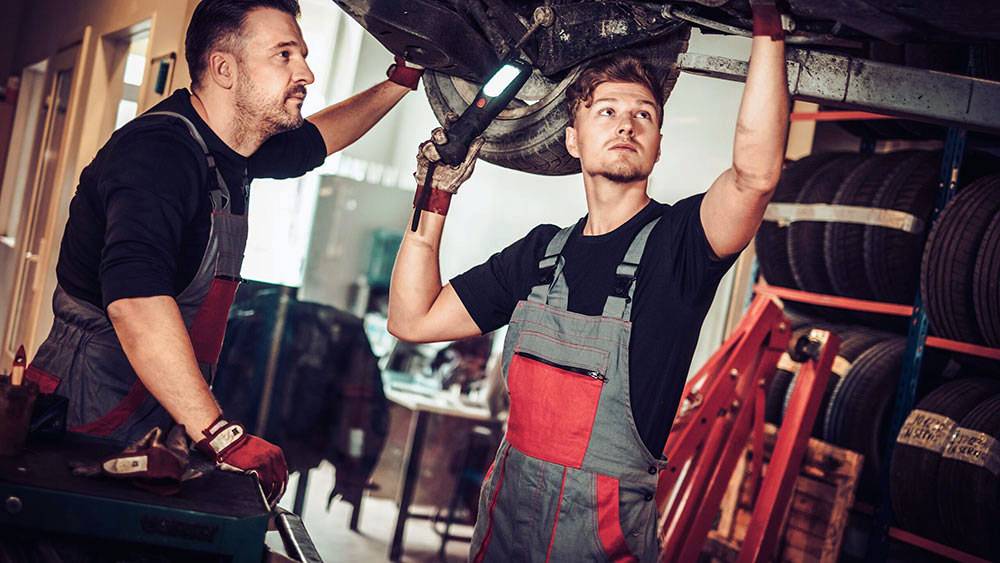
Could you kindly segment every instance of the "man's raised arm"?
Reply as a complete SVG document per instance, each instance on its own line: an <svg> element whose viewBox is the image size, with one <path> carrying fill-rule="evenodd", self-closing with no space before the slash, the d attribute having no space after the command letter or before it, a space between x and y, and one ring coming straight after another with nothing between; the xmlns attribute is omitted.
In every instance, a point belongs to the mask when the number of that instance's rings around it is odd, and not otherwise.
<svg viewBox="0 0 1000 563"><path fill-rule="evenodd" d="M748 74L737 121L733 154L733 165L716 180L706 194L701 207L701 219L708 242L718 257L725 257L741 251L756 233L779 179L783 163L788 123L789 101L785 64L784 43L779 14L775 8L773 0L752 0L754 15L754 30Z"/></svg>
<svg viewBox="0 0 1000 563"><path fill-rule="evenodd" d="M455 168L439 162L439 155L430 140L422 144L417 156L418 162L416 177L418 184L414 205L414 222L416 229L407 228L394 266L390 286L388 324L389 332L402 340L414 342L428 342L456 340L480 334L480 330L450 284L442 287L439 265L439 250L446 214L452 197L464 181L471 175L482 140L473 143L464 162Z"/></svg>
<svg viewBox="0 0 1000 563"><path fill-rule="evenodd" d="M306 118L318 128L324 141L328 155L335 153L352 144L368 131L410 91L415 90L423 72L423 68L409 63L397 56L387 72L388 79L347 99L323 109Z"/></svg>

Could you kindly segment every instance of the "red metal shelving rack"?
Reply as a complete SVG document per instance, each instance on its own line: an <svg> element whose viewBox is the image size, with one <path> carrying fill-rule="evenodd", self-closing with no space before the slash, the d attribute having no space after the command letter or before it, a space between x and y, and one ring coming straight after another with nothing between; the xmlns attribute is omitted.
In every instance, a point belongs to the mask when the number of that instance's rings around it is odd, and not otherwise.
<svg viewBox="0 0 1000 563"><path fill-rule="evenodd" d="M758 293L771 295L786 300L834 308L896 316L911 317L913 310L913 306L857 299L838 296L812 293L800 290L769 285L763 282L758 282L753 289ZM996 360L1000 360L1000 348L995 348L932 336L927 336L926 341L927 346L938 348L960 353L973 355Z"/></svg>
<svg viewBox="0 0 1000 563"><path fill-rule="evenodd" d="M961 563L989 563L989 561L966 553L959 550L933 541L904 530L894 527L890 527L888 536L892 538L921 548L925 550Z"/></svg>
<svg viewBox="0 0 1000 563"><path fill-rule="evenodd" d="M834 308L911 318L905 364L893 410L893 427L902 426L902 420L913 406L917 384L920 374L924 346L928 346L1000 361L1000 349L927 335L928 321L919 292L913 306L813 293L759 282L754 284L753 291L759 294L767 294L781 299ZM886 497L880 500L878 507L867 507L875 520L872 532L875 542L870 538L865 560L871 562L885 561L887 554L886 540L890 538L963 563L987 563L986 560L895 527L890 526L891 508ZM966 135L964 130L949 128L945 143L939 197L931 221L935 220L946 202L955 194L965 146ZM792 112L789 121L844 121L896 119L896 117L861 111ZM862 139L861 152L874 152L874 142L870 139ZM888 468L881 477L884 486L888 484Z"/></svg>
<svg viewBox="0 0 1000 563"><path fill-rule="evenodd" d="M764 282L757 282L754 287L754 292L796 302L855 311L910 317L913 311L912 306L857 299L839 296L813 293L800 290L770 285ZM990 563L986 560L899 528L889 527L888 537L962 563ZM928 336L925 342L927 346L993 359L1000 360L1000 348L992 348L938 337ZM856 507L861 512L874 515L874 507L863 503L857 503Z"/></svg>

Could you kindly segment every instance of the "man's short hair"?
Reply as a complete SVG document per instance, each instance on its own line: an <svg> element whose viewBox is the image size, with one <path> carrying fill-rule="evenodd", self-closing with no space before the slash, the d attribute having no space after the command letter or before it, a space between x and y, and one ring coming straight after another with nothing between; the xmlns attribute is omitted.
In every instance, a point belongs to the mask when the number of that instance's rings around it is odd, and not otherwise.
<svg viewBox="0 0 1000 563"><path fill-rule="evenodd" d="M593 60L584 69L574 82L567 87L566 99L570 115L571 124L575 124L576 111L580 106L589 107L593 101L593 93L597 86L606 82L620 82L640 84L651 92L658 110L658 126L662 128L663 118L664 97L662 79L658 78L652 68L635 55L623 53L607 56Z"/></svg>
<svg viewBox="0 0 1000 563"><path fill-rule="evenodd" d="M253 10L264 8L275 9L289 14L297 18L300 14L299 0L202 0L195 9L188 26L185 41L185 55L189 68L193 88L200 87L208 62L209 54L215 50L225 50L238 55L241 47L240 35L247 16Z"/></svg>

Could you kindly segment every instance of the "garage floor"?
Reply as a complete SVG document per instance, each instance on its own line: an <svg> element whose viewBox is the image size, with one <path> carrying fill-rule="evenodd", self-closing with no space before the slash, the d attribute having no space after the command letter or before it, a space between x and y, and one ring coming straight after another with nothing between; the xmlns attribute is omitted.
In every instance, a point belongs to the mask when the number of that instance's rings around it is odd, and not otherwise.
<svg viewBox="0 0 1000 563"><path fill-rule="evenodd" d="M366 498L363 502L358 534L348 529L351 507L347 502L335 501L330 511L326 512L326 501L333 484L334 474L333 466L325 462L311 471L303 517L304 522L321 556L328 562L355 562L362 563L387 561L388 547L397 512L394 501L376 498ZM453 541L448 543L444 560L439 558L440 538L433 530L429 521L411 520L407 522L402 562L418 562L445 561L451 563L467 561L469 546L467 542ZM281 506L290 510L294 501L298 475L293 474ZM471 526L454 526L453 533L461 535L471 535ZM269 533L267 543L280 545L280 540L275 533Z"/></svg>

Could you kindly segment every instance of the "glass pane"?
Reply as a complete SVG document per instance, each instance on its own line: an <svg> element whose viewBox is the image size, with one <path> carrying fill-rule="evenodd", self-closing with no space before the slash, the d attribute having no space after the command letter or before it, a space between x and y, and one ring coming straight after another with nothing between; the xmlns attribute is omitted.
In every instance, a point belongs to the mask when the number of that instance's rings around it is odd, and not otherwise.
<svg viewBox="0 0 1000 563"><path fill-rule="evenodd" d="M48 93L45 89L45 70L25 72L26 82L30 81L33 85L23 90L21 96L25 98L27 103L33 105L28 110L29 120L34 120L24 138L24 142L30 147L30 155L27 160L21 162L19 171L12 187L14 191L10 206L5 235L13 238L17 236L25 197L30 198L31 191L35 184L38 160L41 155L41 147L49 110L47 98Z"/></svg>
<svg viewBox="0 0 1000 563"><path fill-rule="evenodd" d="M124 83L137 86L142 84L143 75L145 64L144 52L140 53L130 52L127 57L124 75ZM144 49L146 42L144 38L140 41L135 41L131 44L134 48L139 43Z"/></svg>
<svg viewBox="0 0 1000 563"><path fill-rule="evenodd" d="M60 154L59 153L64 134L71 90L73 69L58 71L56 82L55 108L51 118L50 134L46 140L43 156L42 171L42 180L38 187L38 194L34 211L35 219L31 228L32 232L29 247L33 253L40 250L39 242L44 234L44 230L50 207L50 202L59 190L58 182L56 176Z"/></svg>
<svg viewBox="0 0 1000 563"><path fill-rule="evenodd" d="M60 155L59 151L64 135L72 83L73 69L66 69L58 72L55 81L53 106L48 113L50 118L50 125L41 156L41 180L34 190L34 198L26 240L24 263L17 286L20 290L13 303L14 321L9 333L12 341L7 343L8 350L16 349L22 336L22 330L29 328L35 309L32 305L36 301L38 288L34 287L38 265L38 254L41 249L52 200L58 193L60 187L56 177Z"/></svg>
<svg viewBox="0 0 1000 563"><path fill-rule="evenodd" d="M115 124L115 129L119 128L127 123L135 117L137 112L138 106L136 102L128 100L122 100L119 102Z"/></svg>

